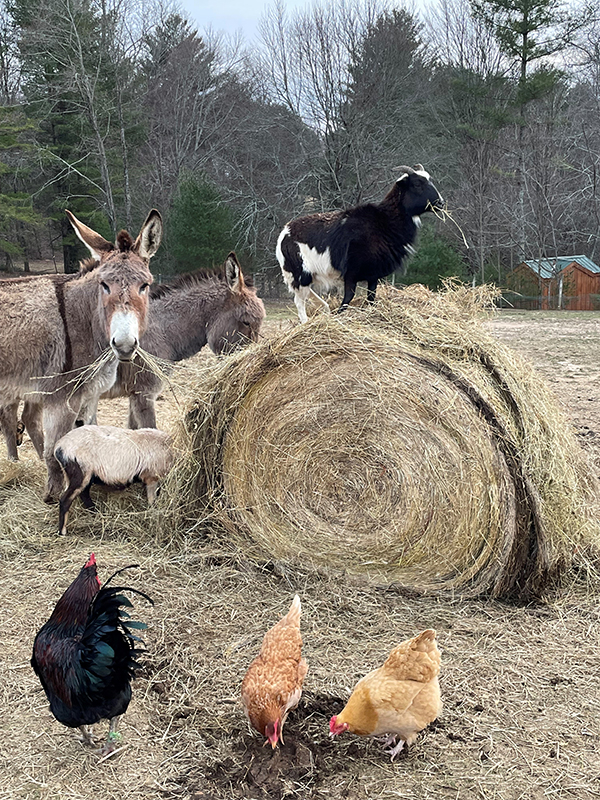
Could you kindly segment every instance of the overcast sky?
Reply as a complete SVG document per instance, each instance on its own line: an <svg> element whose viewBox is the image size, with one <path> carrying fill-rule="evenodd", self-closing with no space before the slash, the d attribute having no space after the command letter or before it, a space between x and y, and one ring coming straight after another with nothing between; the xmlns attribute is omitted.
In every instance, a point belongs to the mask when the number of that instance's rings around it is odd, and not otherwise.
<svg viewBox="0 0 600 800"><path fill-rule="evenodd" d="M191 23L195 23L200 32L209 27L216 32L223 31L231 35L241 32L246 40L250 41L258 35L258 22L265 9L274 4L269 0L179 0L188 19ZM414 8L425 8L435 0L402 0L398 4L410 10ZM312 5L312 0L285 0L285 4L288 9L300 8Z"/></svg>
<svg viewBox="0 0 600 800"><path fill-rule="evenodd" d="M209 0L180 0L189 21L195 23L200 31L210 27L217 31L224 31L231 34L241 31L246 39L252 40L257 33L258 21L266 7L272 4L266 0ZM286 0L286 7L292 8L310 5L310 0Z"/></svg>

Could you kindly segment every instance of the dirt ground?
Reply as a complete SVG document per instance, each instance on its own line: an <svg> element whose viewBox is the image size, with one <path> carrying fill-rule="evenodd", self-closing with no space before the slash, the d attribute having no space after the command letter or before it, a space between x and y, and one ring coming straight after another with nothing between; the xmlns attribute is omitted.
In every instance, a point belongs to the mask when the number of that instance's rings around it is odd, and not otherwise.
<svg viewBox="0 0 600 800"><path fill-rule="evenodd" d="M56 536L57 511L40 502L44 473L27 441L17 468L0 459L0 639L4 647L0 661L0 799L215 800L222 798L374 798L535 800L600 797L600 654L598 597L578 584L546 604L519 606L499 602L408 598L337 575L320 576L271 564L251 564L216 539L191 539L183 547L161 543L119 524L123 501L145 513L142 496L133 492L127 502L110 497L100 503L101 515L74 510L72 529L62 540ZM155 598L154 609L136 599L136 616L150 623L145 637L149 652L123 725L124 749L105 762L77 741L75 734L54 721L29 662L34 634L93 549L103 579L122 565L140 563L127 580ZM347 735L330 741L327 719L341 708L356 680L383 660L393 645L427 627L436 627L444 659L440 680L444 705L441 716L392 764L379 744ZM600 312L504 312L488 324L494 334L532 360L566 409L595 470L600 476ZM286 724L285 745L274 752L248 731L239 700L239 684L267 629L286 611L296 591L302 596L304 651L310 665L303 700ZM159 402L159 424L169 429L181 412L170 392ZM112 400L100 409L100 422L125 422L125 402ZM266 335L274 335L289 323L286 310L271 308Z"/></svg>

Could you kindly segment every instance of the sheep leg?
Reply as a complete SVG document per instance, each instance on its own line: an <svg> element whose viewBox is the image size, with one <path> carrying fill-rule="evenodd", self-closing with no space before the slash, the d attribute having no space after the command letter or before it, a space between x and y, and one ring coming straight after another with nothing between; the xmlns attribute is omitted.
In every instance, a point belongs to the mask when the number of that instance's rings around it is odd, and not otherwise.
<svg viewBox="0 0 600 800"><path fill-rule="evenodd" d="M356 281L352 282L345 282L344 289L344 294L340 308L337 310L340 312L344 311L348 306L354 297L356 292L357 282Z"/></svg>
<svg viewBox="0 0 600 800"><path fill-rule="evenodd" d="M18 408L18 401L7 406L0 407L0 428L5 439L9 461L18 461L17 440Z"/></svg>
<svg viewBox="0 0 600 800"><path fill-rule="evenodd" d="M375 279L368 282L367 287L367 301L370 303L374 303L375 301L377 285L378 285L378 279Z"/></svg>
<svg viewBox="0 0 600 800"><path fill-rule="evenodd" d="M59 535L65 535L70 508L75 498L83 492L85 488L89 488L91 480L91 475L85 475L77 462L73 461L67 461L62 465L70 484L60 498L59 517Z"/></svg>
<svg viewBox="0 0 600 800"><path fill-rule="evenodd" d="M22 420L26 430L33 444L39 458L43 461L44 453L43 407L41 403L37 403L30 401L25 401L22 414Z"/></svg>
<svg viewBox="0 0 600 800"><path fill-rule="evenodd" d="M90 495L90 491L91 483L83 488L80 494L80 498L84 507L89 510L95 510L95 504Z"/></svg>
<svg viewBox="0 0 600 800"><path fill-rule="evenodd" d="M146 489L148 505L152 506L156 499L159 481L157 480L146 480Z"/></svg>

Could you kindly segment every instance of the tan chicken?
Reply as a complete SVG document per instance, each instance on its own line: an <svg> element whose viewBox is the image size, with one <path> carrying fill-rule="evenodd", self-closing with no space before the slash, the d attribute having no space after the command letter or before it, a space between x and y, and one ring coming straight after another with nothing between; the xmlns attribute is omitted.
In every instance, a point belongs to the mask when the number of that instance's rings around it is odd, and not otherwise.
<svg viewBox="0 0 600 800"><path fill-rule="evenodd" d="M397 745L388 751L393 759L402 749L405 743L412 744L420 731L439 716L441 704L438 676L440 669L440 654L436 642L436 631L429 629L395 647L382 666L364 676L356 685L344 709L330 720L330 735L335 736L346 731L363 736L375 736L387 733L386 746L401 738Z"/></svg>
<svg viewBox="0 0 600 800"><path fill-rule="evenodd" d="M250 666L242 682L241 693L245 712L251 724L260 734L265 735L274 749L280 739L283 745L282 730L289 711L297 706L301 698L303 682L308 670L308 664L301 654L302 642L300 631L301 604L299 596L295 595L288 614L266 633L259 653Z"/></svg>

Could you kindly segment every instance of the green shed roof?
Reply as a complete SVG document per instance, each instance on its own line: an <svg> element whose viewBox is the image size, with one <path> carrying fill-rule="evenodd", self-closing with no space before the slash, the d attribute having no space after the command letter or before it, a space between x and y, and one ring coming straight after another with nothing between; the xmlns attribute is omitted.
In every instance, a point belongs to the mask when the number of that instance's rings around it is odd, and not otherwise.
<svg viewBox="0 0 600 800"><path fill-rule="evenodd" d="M593 273L600 273L600 267L584 255L577 255L573 256L564 256L553 259L539 259L527 260L523 262L537 275L547 279L555 277L561 272L570 264L574 262Z"/></svg>

